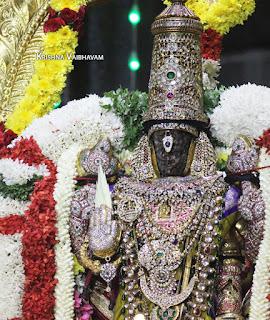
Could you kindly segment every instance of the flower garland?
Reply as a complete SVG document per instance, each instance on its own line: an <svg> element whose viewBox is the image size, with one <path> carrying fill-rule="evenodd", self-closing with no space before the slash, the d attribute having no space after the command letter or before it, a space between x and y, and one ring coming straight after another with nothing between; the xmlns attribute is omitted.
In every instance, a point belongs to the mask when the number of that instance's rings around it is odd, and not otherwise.
<svg viewBox="0 0 270 320"><path fill-rule="evenodd" d="M218 77L220 69L221 69L219 62L211 59L204 59L203 57L202 61L203 77L203 86L204 90L209 89L215 89L217 88L218 80L215 79Z"/></svg>
<svg viewBox="0 0 270 320"><path fill-rule="evenodd" d="M29 84L25 90L25 95L15 108L13 113L8 118L5 124L6 128L11 129L19 135L35 118L41 117L53 109L54 104L60 102L60 95L65 86L66 76L73 68L72 62L72 58L75 53L75 49L78 44L78 33L81 34L84 14L85 10L84 6L77 8L79 4L84 4L84 1L64 1L59 2L61 6L66 5L60 13L59 18L56 11L59 7L56 1L51 1L52 8L48 19L44 24L44 31L45 33L43 42L44 50L42 54L46 57L58 55L62 59L56 60L36 60L34 64L35 72ZM67 7L69 5L74 9L74 2L78 13Z"/></svg>
<svg viewBox="0 0 270 320"><path fill-rule="evenodd" d="M0 309L0 320L5 320L8 318L21 317L22 311L22 305L23 287L25 280L24 266L21 255L23 246L22 245L22 234L18 233L13 234L15 235L4 235L0 234L0 257L1 255L0 264L1 275L0 278L0 288L6 288L1 290Z"/></svg>
<svg viewBox="0 0 270 320"><path fill-rule="evenodd" d="M229 30L238 24L242 24L255 10L255 0L216 0L212 1L206 0L188 0L186 4L200 19L206 29L210 28L218 32L223 35L229 32ZM163 3L168 5L172 4L167 0Z"/></svg>
<svg viewBox="0 0 270 320"><path fill-rule="evenodd" d="M15 200L23 201L27 201L32 193L35 187L35 183L39 180L43 178L40 176L35 175L24 184L18 184L8 185L3 181L3 177L0 173L0 195L4 197L8 197Z"/></svg>
<svg viewBox="0 0 270 320"><path fill-rule="evenodd" d="M270 179L270 169L267 168L260 171L260 187L262 191L265 204L265 225L264 236L262 241L260 247L253 278L253 283L251 299L250 316L249 320L268 320L270 317L270 283L269 285L270 277L270 254L269 250L270 242L270 187L269 183ZM260 167L270 166L270 157L268 153L266 148L263 148L261 152L260 161Z"/></svg>
<svg viewBox="0 0 270 320"><path fill-rule="evenodd" d="M269 155L270 153L270 129L268 129L263 131L263 136L260 136L259 139L255 139L256 144L260 147L265 147L266 149L266 151Z"/></svg>
<svg viewBox="0 0 270 320"><path fill-rule="evenodd" d="M36 167L35 166L31 166L28 164L24 164L22 160L17 159L15 160L8 158L4 159L0 159L0 173L3 177L3 181L8 185L20 184L20 185L24 184L35 175L40 176L47 176L50 174L46 166L47 165L42 164Z"/></svg>
<svg viewBox="0 0 270 320"><path fill-rule="evenodd" d="M5 217L7 217L11 215L17 215L22 216L29 205L30 205L30 201L20 201L12 199L9 197L4 197L0 195L0 218Z"/></svg>
<svg viewBox="0 0 270 320"><path fill-rule="evenodd" d="M11 143L11 141L17 137L17 134L16 134L11 130L10 129L5 132L5 127L4 122L0 122L0 152L1 150L1 149L5 149L5 147Z"/></svg>
<svg viewBox="0 0 270 320"><path fill-rule="evenodd" d="M69 225L70 207L73 193L75 188L76 182L73 178L77 175L76 166L77 154L82 149L78 145L74 145L64 153L59 160L58 165L57 184L56 182L54 193L54 198L56 202L57 220L57 224L56 224L58 231L57 236L58 242L55 246L55 251L57 271L55 276L58 281L55 290L55 296L56 300L54 316L55 314L55 320L72 320L74 316L74 290L75 284L73 268L74 264L73 255L71 251L71 240L69 234Z"/></svg>
<svg viewBox="0 0 270 320"><path fill-rule="evenodd" d="M111 98L101 98L96 95L91 95L83 99L71 101L65 106L59 109L55 109L51 113L33 121L27 129L23 131L18 140L22 137L27 138L33 137L37 142L45 156L56 164L62 153L69 149L72 144L76 143L84 147L94 147L101 138L109 138L116 151L120 150L123 137L123 125L119 117L115 115L112 111L107 111L99 105L104 104L108 105L112 104Z"/></svg>
<svg viewBox="0 0 270 320"><path fill-rule="evenodd" d="M217 32L216 31L211 29L212 28L209 28L202 34L201 39L201 45L202 57L205 59L210 59L215 61L219 60L222 49L222 44L223 36L222 36Z"/></svg>
<svg viewBox="0 0 270 320"><path fill-rule="evenodd" d="M24 286L17 283L15 287L9 288L15 292L18 286L23 290L23 297L17 301L19 307L22 301L22 311L21 317L26 320L41 319L53 319L54 297L53 295L56 282L53 278L55 273L54 254L52 247L55 243L55 234L56 230L55 225L56 216L55 209L55 202L53 198L53 190L56 179L56 169L50 160L47 160L42 154L38 146L31 137L30 139L22 139L15 144L13 148L6 148L5 153L1 154L3 158L8 158L22 160L24 164L36 166L45 165L51 174L36 183L29 207L25 212L24 216L10 215L0 218L0 232L4 235L14 235L18 233L22 233L22 243L23 247L21 256L24 264L24 269L25 281ZM11 264L10 269L15 268ZM6 290L0 286L0 290ZM3 296L3 292L1 292L1 297ZM0 314L3 314L2 309Z"/></svg>
<svg viewBox="0 0 270 320"><path fill-rule="evenodd" d="M241 86L229 88L222 93L220 97L220 103L214 110L212 115L210 115L211 125L212 123L211 130L213 136L228 146L232 145L235 138L240 134L245 135L252 139L259 137L262 133L263 129L270 128L270 110L269 106L270 96L270 88L253 84L247 84Z"/></svg>

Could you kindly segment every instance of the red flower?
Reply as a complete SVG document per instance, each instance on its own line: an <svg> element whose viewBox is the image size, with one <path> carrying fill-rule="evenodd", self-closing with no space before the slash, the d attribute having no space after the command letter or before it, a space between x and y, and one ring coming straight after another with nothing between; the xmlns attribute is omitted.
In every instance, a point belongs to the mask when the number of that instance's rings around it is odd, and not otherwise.
<svg viewBox="0 0 270 320"><path fill-rule="evenodd" d="M83 20L84 19L85 11L86 6L85 5L81 7L80 8L78 12L78 16L79 20Z"/></svg>
<svg viewBox="0 0 270 320"><path fill-rule="evenodd" d="M83 26L83 22L82 22L78 20L78 21L75 22L72 27L73 30L78 32L78 37L82 37L84 32Z"/></svg>
<svg viewBox="0 0 270 320"><path fill-rule="evenodd" d="M5 130L4 122L2 120L0 123L0 132L4 132Z"/></svg>
<svg viewBox="0 0 270 320"><path fill-rule="evenodd" d="M9 131L8 129L5 133L5 144L8 145L10 144L13 139L17 138L17 134L13 132L13 131L9 129Z"/></svg>
<svg viewBox="0 0 270 320"><path fill-rule="evenodd" d="M50 8L49 15L48 19L56 18L58 14L57 14L56 10L55 12L52 8Z"/></svg>
<svg viewBox="0 0 270 320"><path fill-rule="evenodd" d="M60 29L61 27L66 25L64 20L60 17L56 17L48 20L44 22L43 29L44 29L44 33L50 32L54 32Z"/></svg>
<svg viewBox="0 0 270 320"><path fill-rule="evenodd" d="M206 59L211 59L217 61L220 57L220 56L222 49L222 42L223 36L222 36L217 32L216 31L211 29L212 28L208 28L202 35L201 39L201 43L202 57Z"/></svg>
<svg viewBox="0 0 270 320"><path fill-rule="evenodd" d="M64 8L61 12L61 17L67 24L75 22L77 19L78 21L78 13L75 11L68 8Z"/></svg>
<svg viewBox="0 0 270 320"><path fill-rule="evenodd" d="M265 147L267 149L267 153L270 154L270 128L268 129L263 131L263 136L260 136L259 139L254 139L256 143L260 148Z"/></svg>

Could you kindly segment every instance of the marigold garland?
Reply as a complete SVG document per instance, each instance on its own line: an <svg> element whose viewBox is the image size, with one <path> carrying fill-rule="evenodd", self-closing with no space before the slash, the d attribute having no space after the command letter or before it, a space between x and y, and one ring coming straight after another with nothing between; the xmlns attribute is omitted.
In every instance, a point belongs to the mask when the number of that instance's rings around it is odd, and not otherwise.
<svg viewBox="0 0 270 320"><path fill-rule="evenodd" d="M14 215L0 219L0 230L2 234L8 234L23 233L22 242L23 246L22 255L25 273L25 280L22 311L22 318L26 320L53 319L54 297L54 291L57 280L53 280L56 269L53 248L56 242L55 236L56 232L55 223L56 219L55 204L53 197L53 192L56 181L56 169L51 161L45 158L34 140L32 138L19 140L13 148L2 149L2 158L18 159L30 165L37 166L41 164L45 164L50 172L50 175L37 182L31 200L32 201L24 216L18 216Z"/></svg>
<svg viewBox="0 0 270 320"><path fill-rule="evenodd" d="M229 30L238 24L242 24L255 10L255 0L217 0L213 1L205 0L188 0L186 4L200 19L206 29L210 28L218 32L223 35L229 32ZM167 0L163 3L168 5L172 4Z"/></svg>
<svg viewBox="0 0 270 320"><path fill-rule="evenodd" d="M72 58L75 53L75 49L78 44L78 34L82 33L83 20L85 9L83 1L59 1L51 1L52 8L48 19L44 24L44 29L45 33L43 42L44 50L42 55L49 56L61 55L61 59L57 59L47 60L37 59L34 64L35 72L29 84L25 90L25 95L15 108L13 113L8 118L5 124L7 129L12 129L15 133L19 134L36 118L41 117L52 110L55 103L60 102L60 95L65 87L66 75L73 69ZM57 12L59 9L61 10L59 18ZM73 11L74 7L78 12ZM63 4L66 7L62 8Z"/></svg>

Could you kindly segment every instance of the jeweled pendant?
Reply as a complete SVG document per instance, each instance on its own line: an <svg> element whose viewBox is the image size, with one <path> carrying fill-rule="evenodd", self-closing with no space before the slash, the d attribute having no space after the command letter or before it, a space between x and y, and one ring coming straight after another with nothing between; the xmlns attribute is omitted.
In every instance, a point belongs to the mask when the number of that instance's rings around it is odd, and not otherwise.
<svg viewBox="0 0 270 320"><path fill-rule="evenodd" d="M103 265L102 264L100 271L100 277L104 280L106 281L107 285L106 291L109 292L111 291L109 284L111 280L113 280L116 275L116 271L117 269L113 264L107 263Z"/></svg>
<svg viewBox="0 0 270 320"><path fill-rule="evenodd" d="M166 152L168 153L172 150L173 142L173 137L171 135L167 135L162 139L163 143L163 146Z"/></svg>

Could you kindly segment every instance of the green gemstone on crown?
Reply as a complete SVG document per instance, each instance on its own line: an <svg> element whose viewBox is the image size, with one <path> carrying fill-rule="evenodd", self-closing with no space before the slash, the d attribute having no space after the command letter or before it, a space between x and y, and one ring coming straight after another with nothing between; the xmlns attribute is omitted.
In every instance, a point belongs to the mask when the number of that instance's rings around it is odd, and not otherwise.
<svg viewBox="0 0 270 320"><path fill-rule="evenodd" d="M173 71L169 71L167 74L167 78L171 80L175 78L175 73Z"/></svg>

